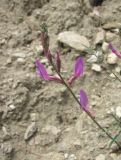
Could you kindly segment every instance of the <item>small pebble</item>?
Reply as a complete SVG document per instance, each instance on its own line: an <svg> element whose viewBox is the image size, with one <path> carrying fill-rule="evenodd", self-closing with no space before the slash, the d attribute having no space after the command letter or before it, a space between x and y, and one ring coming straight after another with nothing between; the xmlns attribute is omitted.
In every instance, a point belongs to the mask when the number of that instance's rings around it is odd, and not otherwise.
<svg viewBox="0 0 121 160"><path fill-rule="evenodd" d="M104 53L108 52L109 48L108 50L108 46L109 44L105 42L103 42L102 46L102 50Z"/></svg>
<svg viewBox="0 0 121 160"><path fill-rule="evenodd" d="M108 32L106 34L106 42L110 42L113 41L116 36L114 33Z"/></svg>
<svg viewBox="0 0 121 160"><path fill-rule="evenodd" d="M97 156L95 160L106 160L106 159L105 155L101 154Z"/></svg>
<svg viewBox="0 0 121 160"><path fill-rule="evenodd" d="M120 118L121 118L121 107L119 105L116 109L116 116Z"/></svg>
<svg viewBox="0 0 121 160"><path fill-rule="evenodd" d="M105 38L105 34L104 30L101 29L97 34L96 36L95 43L96 44L102 44Z"/></svg>
<svg viewBox="0 0 121 160"><path fill-rule="evenodd" d="M25 133L24 136L24 140L28 140L32 137L34 136L34 135L37 131L37 126L35 122L32 122L27 128Z"/></svg>
<svg viewBox="0 0 121 160"><path fill-rule="evenodd" d="M101 72L101 70L102 70L100 65L96 64L93 64L91 69L96 72Z"/></svg>
<svg viewBox="0 0 121 160"><path fill-rule="evenodd" d="M120 73L121 69L120 67L116 67L115 70L117 73Z"/></svg>
<svg viewBox="0 0 121 160"><path fill-rule="evenodd" d="M18 58L17 60L17 64L23 65L24 63L25 65L25 60L22 58Z"/></svg>
<svg viewBox="0 0 121 160"><path fill-rule="evenodd" d="M108 64L112 64L112 65L117 63L118 58L117 57L115 54L111 53L109 55L108 53L107 62Z"/></svg>

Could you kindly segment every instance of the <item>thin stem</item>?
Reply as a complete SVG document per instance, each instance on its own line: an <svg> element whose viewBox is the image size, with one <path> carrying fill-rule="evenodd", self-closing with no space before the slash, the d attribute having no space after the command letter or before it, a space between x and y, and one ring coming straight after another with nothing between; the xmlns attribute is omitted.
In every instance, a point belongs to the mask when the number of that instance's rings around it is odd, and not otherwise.
<svg viewBox="0 0 121 160"><path fill-rule="evenodd" d="M114 115L116 114L111 113L112 117L117 121L120 127L121 127L121 123L119 119Z"/></svg>
<svg viewBox="0 0 121 160"><path fill-rule="evenodd" d="M121 133L121 129L118 133L118 135L117 133L111 142L110 142L109 146L110 148L113 143L118 137Z"/></svg>
<svg viewBox="0 0 121 160"><path fill-rule="evenodd" d="M90 113L91 112L85 111L86 113L98 127L107 135L110 139L116 143L119 148L121 148L121 146L110 134L109 132L108 134L108 131L102 127ZM81 106L80 102L76 96L75 95L71 88L70 88L61 75L57 70L53 62L52 61L50 62L53 67L61 79L63 83L67 88L70 92L76 101L79 105L80 106Z"/></svg>
<svg viewBox="0 0 121 160"><path fill-rule="evenodd" d="M121 80L112 70L112 72L119 81L121 82Z"/></svg>

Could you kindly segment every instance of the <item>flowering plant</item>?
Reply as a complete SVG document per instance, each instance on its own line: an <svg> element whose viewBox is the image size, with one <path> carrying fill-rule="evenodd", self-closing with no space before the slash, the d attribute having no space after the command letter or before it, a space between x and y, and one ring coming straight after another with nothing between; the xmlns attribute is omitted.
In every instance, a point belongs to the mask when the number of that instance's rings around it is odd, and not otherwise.
<svg viewBox="0 0 121 160"><path fill-rule="evenodd" d="M80 91L79 97L80 97L78 101L78 99L71 88L71 86L74 82L74 81L80 77L82 77L84 73L84 60L82 57L78 57L75 61L74 70L72 75L66 80L62 77L61 72L61 63L60 52L57 52L55 57L52 55L49 49L49 38L47 28L48 27L44 24L42 27L41 39L44 53L45 56L56 72L57 74L57 76L53 75L50 75L47 71L45 67L38 58L35 62L35 63L37 70L38 73L41 78L46 81L53 81L61 84L66 86L68 90L72 95L73 97L80 107L92 120L99 128L100 129L113 141L111 142L115 142L120 149L121 147L121 146L117 141L115 137L113 138L107 130L100 125L96 119L95 115L90 111L89 102L88 97L85 91L82 88ZM112 51L115 54L120 58L121 58L121 54L115 49L113 48L111 44L109 44L109 47Z"/></svg>

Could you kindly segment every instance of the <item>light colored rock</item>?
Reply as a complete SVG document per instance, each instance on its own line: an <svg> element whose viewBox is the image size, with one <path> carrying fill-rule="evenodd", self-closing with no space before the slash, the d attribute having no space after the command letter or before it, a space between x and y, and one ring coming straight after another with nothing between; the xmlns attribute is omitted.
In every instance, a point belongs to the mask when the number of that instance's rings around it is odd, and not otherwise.
<svg viewBox="0 0 121 160"><path fill-rule="evenodd" d="M64 160L64 156L60 153L52 152L48 153L47 153L43 155L42 154L42 159L45 160Z"/></svg>
<svg viewBox="0 0 121 160"><path fill-rule="evenodd" d="M12 104L11 104L8 106L10 110L15 110L16 108L16 106Z"/></svg>
<svg viewBox="0 0 121 160"><path fill-rule="evenodd" d="M89 63L93 63L97 62L101 57L102 59L102 52L98 51L96 51L96 53L95 51L93 55L91 55L91 57L86 61Z"/></svg>
<svg viewBox="0 0 121 160"><path fill-rule="evenodd" d="M41 58L41 63L45 64L49 63L48 62L47 58L43 58L42 60Z"/></svg>
<svg viewBox="0 0 121 160"><path fill-rule="evenodd" d="M114 159L112 160L116 160L117 156L115 153L111 153L110 156L112 158Z"/></svg>
<svg viewBox="0 0 121 160"><path fill-rule="evenodd" d="M4 143L6 144L1 144L1 148L4 154L8 156L10 156L9 159L14 153L14 149L13 146L9 143Z"/></svg>
<svg viewBox="0 0 121 160"><path fill-rule="evenodd" d="M12 63L12 59L10 58L8 58L6 64L11 64Z"/></svg>
<svg viewBox="0 0 121 160"><path fill-rule="evenodd" d="M116 64L118 59L116 55L112 53L110 53L109 55L108 53L107 59L107 63L110 64Z"/></svg>
<svg viewBox="0 0 121 160"><path fill-rule="evenodd" d="M121 155L120 155L117 157L118 158L114 160L121 160Z"/></svg>
<svg viewBox="0 0 121 160"><path fill-rule="evenodd" d="M102 44L105 38L105 31L101 29L97 34L95 40L94 44L95 42L95 46L97 44Z"/></svg>
<svg viewBox="0 0 121 160"><path fill-rule="evenodd" d="M40 131L45 134L46 134L51 132L54 136L55 135L59 134L61 130L54 126L49 125L45 127Z"/></svg>
<svg viewBox="0 0 121 160"><path fill-rule="evenodd" d="M71 154L65 153L64 156L66 160L77 160L76 156L73 154Z"/></svg>
<svg viewBox="0 0 121 160"><path fill-rule="evenodd" d="M3 135L2 139L5 140L9 140L11 137L10 133L5 126L2 126Z"/></svg>
<svg viewBox="0 0 121 160"><path fill-rule="evenodd" d="M32 113L30 114L31 120L32 122L36 122L39 118L39 115L36 113Z"/></svg>
<svg viewBox="0 0 121 160"><path fill-rule="evenodd" d="M32 137L34 136L34 135L37 131L37 126L35 122L32 122L27 128L25 133L24 136L24 140L28 140Z"/></svg>
<svg viewBox="0 0 121 160"><path fill-rule="evenodd" d="M102 72L100 71L102 70L100 65L96 64L93 64L91 69L94 71L98 72Z"/></svg>
<svg viewBox="0 0 121 160"><path fill-rule="evenodd" d="M86 61L89 63L93 63L97 62L98 58L96 55L91 55L91 57Z"/></svg>
<svg viewBox="0 0 121 160"><path fill-rule="evenodd" d="M116 78L116 77L112 72L109 76L112 78Z"/></svg>
<svg viewBox="0 0 121 160"><path fill-rule="evenodd" d="M104 29L116 29L116 28L120 29L121 27L121 23L113 21L114 22L108 22L105 24L103 26Z"/></svg>
<svg viewBox="0 0 121 160"><path fill-rule="evenodd" d="M12 56L12 57L17 58L25 58L26 57L25 53L21 52L15 52L17 53L13 53Z"/></svg>
<svg viewBox="0 0 121 160"><path fill-rule="evenodd" d="M40 44L36 46L35 46L37 53L40 54L43 52L43 48Z"/></svg>
<svg viewBox="0 0 121 160"><path fill-rule="evenodd" d="M121 118L121 107L119 105L116 109L116 116L120 118Z"/></svg>
<svg viewBox="0 0 121 160"><path fill-rule="evenodd" d="M83 51L82 52L86 50L88 46L89 48L90 46L90 44L87 38L83 36L81 36L78 34L74 32L70 31L64 31L66 32L62 32L58 35L58 39L57 40L62 43L66 44L66 45L75 49L79 51Z"/></svg>
<svg viewBox="0 0 121 160"><path fill-rule="evenodd" d="M17 64L22 65L26 63L24 62L26 62L24 58L17 58Z"/></svg>
<svg viewBox="0 0 121 160"><path fill-rule="evenodd" d="M101 154L97 156L95 160L106 160L106 159L105 155Z"/></svg>
<svg viewBox="0 0 121 160"><path fill-rule="evenodd" d="M120 33L120 29L116 28L117 29L111 29L111 31L116 33L119 34Z"/></svg>
<svg viewBox="0 0 121 160"><path fill-rule="evenodd" d="M120 73L121 69L119 66L115 68L115 71L118 73Z"/></svg>
<svg viewBox="0 0 121 160"><path fill-rule="evenodd" d="M117 35L111 32L107 32L106 35L106 42L110 42L114 40L116 36Z"/></svg>
<svg viewBox="0 0 121 160"><path fill-rule="evenodd" d="M102 46L102 50L104 53L108 52L109 48L108 50L108 46L109 44L105 42L103 42Z"/></svg>
<svg viewBox="0 0 121 160"><path fill-rule="evenodd" d="M77 160L76 156L73 154L71 154L68 158L68 160Z"/></svg>

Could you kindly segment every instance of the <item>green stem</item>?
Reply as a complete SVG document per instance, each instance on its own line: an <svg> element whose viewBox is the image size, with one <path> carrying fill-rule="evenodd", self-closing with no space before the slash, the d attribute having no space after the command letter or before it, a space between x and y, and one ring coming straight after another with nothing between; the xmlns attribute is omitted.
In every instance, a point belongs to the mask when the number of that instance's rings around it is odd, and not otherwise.
<svg viewBox="0 0 121 160"><path fill-rule="evenodd" d="M114 115L116 114L111 113L112 117L117 121L119 126L121 127L121 123L119 119Z"/></svg>
<svg viewBox="0 0 121 160"><path fill-rule="evenodd" d="M112 72L119 81L120 83L121 81L121 80L112 70Z"/></svg>
<svg viewBox="0 0 121 160"><path fill-rule="evenodd" d="M109 147L111 147L111 145L112 145L115 140L116 142L116 140L121 133L121 129L118 133L118 135L117 133L111 142L110 141Z"/></svg>

